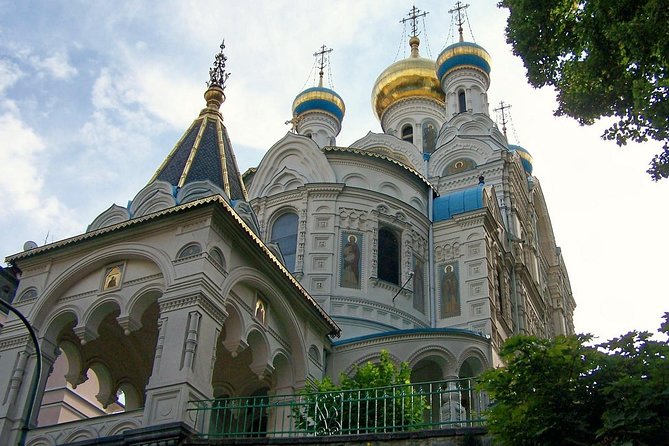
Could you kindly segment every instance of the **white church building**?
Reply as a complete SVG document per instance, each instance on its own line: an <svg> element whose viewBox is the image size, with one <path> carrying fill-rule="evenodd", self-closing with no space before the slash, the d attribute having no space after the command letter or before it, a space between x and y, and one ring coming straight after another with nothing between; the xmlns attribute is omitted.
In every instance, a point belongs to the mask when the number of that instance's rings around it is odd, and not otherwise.
<svg viewBox="0 0 669 446"><path fill-rule="evenodd" d="M144 188L126 206L110 205L82 234L6 257L22 273L13 305L29 319L37 334L44 362L27 445L48 446L145 432L152 427L193 426L188 401L237 396L294 394L314 380L350 373L356 365L376 360L384 349L396 363L408 362L413 383L475 376L501 363L497 354L505 338L520 333L548 337L573 333L573 300L567 271L553 233L547 206L528 151L510 143L491 117L487 93L491 80L492 58L482 46L462 40L443 49L436 61L421 56L420 40L415 30L409 41L410 56L383 69L371 91L373 108L383 133L370 132L348 146L337 146L337 137L345 121L344 98L321 82L313 87L298 94L292 104L293 128L269 148L258 166L241 175L220 109L227 77L223 52L217 54L205 95L206 104ZM22 323L10 314L0 329L0 437L13 444L19 436L36 364L35 351Z"/></svg>

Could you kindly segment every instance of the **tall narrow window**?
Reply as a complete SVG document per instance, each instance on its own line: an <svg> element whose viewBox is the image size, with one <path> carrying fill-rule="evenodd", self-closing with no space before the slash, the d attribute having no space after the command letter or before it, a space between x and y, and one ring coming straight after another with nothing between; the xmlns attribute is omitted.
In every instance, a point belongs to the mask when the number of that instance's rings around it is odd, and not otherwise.
<svg viewBox="0 0 669 446"><path fill-rule="evenodd" d="M503 316L504 312L504 305L503 301L504 295L503 297L502 279L503 281L502 273L500 269L497 269L497 281L496 294L498 310Z"/></svg>
<svg viewBox="0 0 669 446"><path fill-rule="evenodd" d="M400 248L397 235L392 231L386 228L380 228L378 239L378 278L385 281L399 285Z"/></svg>
<svg viewBox="0 0 669 446"><path fill-rule="evenodd" d="M460 112L461 113L466 111L466 99L465 92L461 90L458 94L459 113Z"/></svg>
<svg viewBox="0 0 669 446"><path fill-rule="evenodd" d="M412 143L413 143L413 126L409 124L408 124L403 127L402 128L401 134L402 136L402 140Z"/></svg>
<svg viewBox="0 0 669 446"><path fill-rule="evenodd" d="M285 261L285 266L290 272L295 272L295 264L298 228L298 216L294 213L285 213L278 218L272 226L270 242L277 244Z"/></svg>

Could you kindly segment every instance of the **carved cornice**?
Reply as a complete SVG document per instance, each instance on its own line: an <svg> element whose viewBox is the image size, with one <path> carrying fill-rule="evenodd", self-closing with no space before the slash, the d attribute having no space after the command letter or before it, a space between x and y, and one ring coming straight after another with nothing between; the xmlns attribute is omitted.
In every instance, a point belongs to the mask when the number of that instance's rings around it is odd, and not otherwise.
<svg viewBox="0 0 669 446"><path fill-rule="evenodd" d="M163 314L168 312L190 307L198 306L204 310L218 323L223 324L228 315L214 302L200 293L191 295L163 300L159 300L160 313Z"/></svg>
<svg viewBox="0 0 669 446"><path fill-rule="evenodd" d="M15 337L1 341L0 342L0 351L4 351L13 349L19 347L26 346L29 341L29 336L26 335L24 336Z"/></svg>
<svg viewBox="0 0 669 446"><path fill-rule="evenodd" d="M485 222L486 209L484 208L478 212L474 211L470 212L466 214L458 214L453 216L453 218L463 229L470 228L477 226L483 226Z"/></svg>
<svg viewBox="0 0 669 446"><path fill-rule="evenodd" d="M489 87L489 80L488 76L484 76L483 73L478 70L465 67L467 66L454 69L448 74L442 83L443 89L447 95L452 92L451 89L453 85L457 83L462 79L474 79L480 82L484 87L483 93L487 94L487 91Z"/></svg>
<svg viewBox="0 0 669 446"><path fill-rule="evenodd" d="M487 346L491 341L483 337L479 334L475 332L462 329L463 330L443 331L438 331L432 330L424 332L413 332L392 334L388 336L381 336L369 339L364 339L360 341L347 343L342 345L336 345L334 349L338 352L354 350L365 347L388 344L395 344L402 341L422 341L417 343L417 345L424 344L426 340L437 339L442 343L444 338L459 339L466 339L468 343L471 343L473 338L478 340L481 346Z"/></svg>
<svg viewBox="0 0 669 446"><path fill-rule="evenodd" d="M364 299L346 296L331 296L331 307L333 303L338 303L356 305L362 307L372 308L378 311L378 310L386 312L390 314L394 314L413 323L416 327L427 327L426 323L420 319L404 311L398 309L392 306L387 305L367 299Z"/></svg>

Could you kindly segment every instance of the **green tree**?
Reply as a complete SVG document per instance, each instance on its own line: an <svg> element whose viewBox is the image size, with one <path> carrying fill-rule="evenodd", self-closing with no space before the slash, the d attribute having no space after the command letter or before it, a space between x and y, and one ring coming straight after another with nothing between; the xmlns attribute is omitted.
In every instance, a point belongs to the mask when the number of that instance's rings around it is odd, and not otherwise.
<svg viewBox="0 0 669 446"><path fill-rule="evenodd" d="M319 435L357 433L402 431L418 428L423 422L423 414L429 407L425 398L416 392L410 382L410 369L407 363L401 363L398 369L393 363L387 351L382 349L378 364L370 362L355 368L352 376L340 375L340 385L334 385L329 378L314 382L311 387L302 392L302 404L293 407L293 417L297 428Z"/></svg>
<svg viewBox="0 0 669 446"><path fill-rule="evenodd" d="M600 117L616 117L616 121L602 136L624 146L628 141L643 142L652 139L662 143L662 151L651 160L648 172L655 181L669 176L669 38L666 31L669 26L669 9L664 0L502 0L497 5L510 11L506 29L507 42L512 45L514 53L522 58L530 84L536 88L548 85L557 89L558 108L555 113L572 117L582 124L591 124Z"/></svg>
<svg viewBox="0 0 669 446"><path fill-rule="evenodd" d="M507 367L486 371L481 378L481 387L488 392L494 402L487 412L488 428L501 445L646 445L669 444L669 433L665 427L669 416L669 369L667 362L669 351L666 335L669 331L669 312L659 332L665 334L654 337L648 332L634 331L599 345L588 345L589 336L569 336L548 340L527 336L511 337L499 352Z"/></svg>

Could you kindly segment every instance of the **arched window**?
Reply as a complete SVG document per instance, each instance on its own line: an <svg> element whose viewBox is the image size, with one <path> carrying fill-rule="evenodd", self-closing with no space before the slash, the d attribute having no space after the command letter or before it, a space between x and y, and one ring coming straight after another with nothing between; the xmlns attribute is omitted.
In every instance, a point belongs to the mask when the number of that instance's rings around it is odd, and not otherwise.
<svg viewBox="0 0 669 446"><path fill-rule="evenodd" d="M289 212L282 215L272 225L270 242L277 244L285 261L287 269L291 272L295 272L295 264L297 240L298 228L298 218L297 214Z"/></svg>
<svg viewBox="0 0 669 446"><path fill-rule="evenodd" d="M197 243L189 243L182 248L177 255L177 259L181 259L189 257L194 256L202 252L200 245Z"/></svg>
<svg viewBox="0 0 669 446"><path fill-rule="evenodd" d="M458 94L458 98L459 110L460 113L464 112L467 110L466 105L466 99L465 92L461 90Z"/></svg>
<svg viewBox="0 0 669 446"><path fill-rule="evenodd" d="M215 247L210 250L210 256L218 265L224 269L226 269L226 264L225 259L221 251L216 247Z"/></svg>
<svg viewBox="0 0 669 446"><path fill-rule="evenodd" d="M378 245L378 278L385 281L399 285L400 248L398 238L394 232L387 228L379 228Z"/></svg>
<svg viewBox="0 0 669 446"><path fill-rule="evenodd" d="M18 297L17 302L21 302L31 300L36 298L37 296L37 290L34 288L29 288L21 294L19 298Z"/></svg>
<svg viewBox="0 0 669 446"><path fill-rule="evenodd" d="M403 140L412 143L413 143L413 126L410 124L406 124L406 125L402 127L401 134L402 141Z"/></svg>

